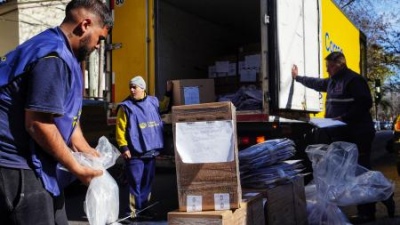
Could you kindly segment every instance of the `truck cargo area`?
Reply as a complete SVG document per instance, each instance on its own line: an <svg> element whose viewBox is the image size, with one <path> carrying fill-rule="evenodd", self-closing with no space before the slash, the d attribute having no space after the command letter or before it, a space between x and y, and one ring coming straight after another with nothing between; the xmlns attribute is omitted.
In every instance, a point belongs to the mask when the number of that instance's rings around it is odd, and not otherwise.
<svg viewBox="0 0 400 225"><path fill-rule="evenodd" d="M192 0L158 0L156 6L156 21L155 25L156 47L156 77L158 86L157 90L164 90L165 82L170 79L201 79L210 78L214 79L215 91L215 101L232 100L238 111L261 111L263 102L260 66L261 39L260 10L260 0L235 1L219 0L204 0L200 1ZM238 71L242 69L240 63L244 61L246 57L256 57L254 68L245 68L250 73L240 75ZM252 90L246 93L237 93L241 90ZM252 99L247 103L242 101Z"/></svg>
<svg viewBox="0 0 400 225"><path fill-rule="evenodd" d="M163 90L167 80L186 79L203 79L210 78L214 80L215 94L215 101L231 100L236 107L237 115L238 137L245 136L251 139L247 145L242 142L242 148L255 143L256 136L265 136L266 139L286 137L296 140L303 139L305 134L311 130L307 123L296 120L283 120L272 111L278 108L279 73L275 72L279 70L279 63L275 58L277 50L276 42L276 21L273 22L278 0L240 0L236 1L220 0L158 0L155 5L156 69L158 90ZM224 66L228 61L232 68L228 72L224 71ZM282 8L289 7L282 3ZM268 70L266 64L270 64Z"/></svg>
<svg viewBox="0 0 400 225"><path fill-rule="evenodd" d="M211 79L214 86L208 82L198 82L199 89L208 98L206 102L231 101L236 107L237 142L239 150L269 139L282 138L290 138L297 144L298 150L297 158L306 158L304 148L309 142L307 135L313 129L308 123L297 120L284 120L279 113L273 111L279 109L279 94L280 86L279 69L281 65L278 57L276 17L277 3L282 3L284 12L288 6L287 1L275 0L239 0L235 1L221 0L155 0L153 8L148 8L149 15L143 16L150 19L137 24L130 24L130 30L134 26L142 28L143 24L150 25L144 33L146 37L146 43L132 41L135 34L123 29L113 35L113 42L121 42L122 48L112 51L114 61L112 70L115 74L115 79L130 80L123 76L133 76L130 67L136 65L136 58L127 57L132 53L133 46L137 49L149 43L154 44L154 53L150 44L139 58L154 76L149 75L147 81L149 85L155 87L155 95L161 99L165 91L167 80L173 80L182 85L194 82L189 80ZM158 163L166 163L173 166L174 147L173 126L170 120L164 120L164 150L162 156L167 160L158 160ZM92 119L88 105L84 105L82 127L84 131L89 128L89 123ZM114 138L114 125L109 123L107 132L110 138ZM121 16L133 9L123 11L123 7L128 7L128 3L120 8ZM117 89L121 92L121 86L116 82ZM117 98L115 102L110 102L116 105L121 99ZM91 111L96 111L95 107L91 107ZM151 35L154 28L154 39ZM106 122L110 121L109 113ZM120 19L121 23L127 21ZM117 56L123 58L116 60ZM99 132L92 136L98 136ZM124 40L128 37L132 39Z"/></svg>

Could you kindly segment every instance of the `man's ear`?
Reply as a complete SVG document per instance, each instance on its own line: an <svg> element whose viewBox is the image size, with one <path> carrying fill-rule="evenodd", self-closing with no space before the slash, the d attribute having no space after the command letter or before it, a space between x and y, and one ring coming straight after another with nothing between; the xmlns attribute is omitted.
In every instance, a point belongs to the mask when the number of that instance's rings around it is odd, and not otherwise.
<svg viewBox="0 0 400 225"><path fill-rule="evenodd" d="M89 18L82 20L75 28L73 32L75 35L80 37L81 36L86 32L88 28L91 24L92 23L91 19L87 19Z"/></svg>
<svg viewBox="0 0 400 225"><path fill-rule="evenodd" d="M81 28L82 26L82 31L85 32L88 28L88 27L92 25L92 20L88 18L84 19L80 24Z"/></svg>

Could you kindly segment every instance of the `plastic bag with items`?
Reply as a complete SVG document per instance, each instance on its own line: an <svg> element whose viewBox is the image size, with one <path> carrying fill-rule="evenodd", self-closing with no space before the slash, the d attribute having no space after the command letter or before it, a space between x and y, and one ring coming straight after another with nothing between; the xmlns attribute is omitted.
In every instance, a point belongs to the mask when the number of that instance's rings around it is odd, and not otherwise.
<svg viewBox="0 0 400 225"><path fill-rule="evenodd" d="M103 170L103 175L96 177L90 182L86 195L84 205L84 210L90 224L93 225L101 225L110 224L118 220L119 210L119 191L117 183L111 175L107 171L107 169L114 165L120 154L117 148L110 143L107 138L103 136L99 140L96 149L100 153L100 157L95 157L85 154L77 152L73 153L78 162L88 167Z"/></svg>
<svg viewBox="0 0 400 225"><path fill-rule="evenodd" d="M347 219L341 211L338 206L344 206L355 205L386 200L390 197L394 190L394 184L385 177L381 172L369 170L357 164L358 154L358 150L356 144L345 142L335 142L330 145L321 144L319 145L311 145L307 147L306 152L312 163L314 180L306 187L306 194L309 224L325 224L329 225L348 224Z"/></svg>

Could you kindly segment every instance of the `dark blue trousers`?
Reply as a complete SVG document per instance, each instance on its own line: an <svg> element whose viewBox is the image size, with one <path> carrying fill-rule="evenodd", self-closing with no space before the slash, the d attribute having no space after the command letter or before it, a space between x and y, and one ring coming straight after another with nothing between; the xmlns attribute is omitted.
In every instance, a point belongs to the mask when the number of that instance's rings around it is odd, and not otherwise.
<svg viewBox="0 0 400 225"><path fill-rule="evenodd" d="M129 213L135 215L136 211L140 210L146 207L150 199L151 193L152 185L155 175L155 158L132 158L126 161L126 169L128 185L129 185L130 199L129 203L130 205Z"/></svg>

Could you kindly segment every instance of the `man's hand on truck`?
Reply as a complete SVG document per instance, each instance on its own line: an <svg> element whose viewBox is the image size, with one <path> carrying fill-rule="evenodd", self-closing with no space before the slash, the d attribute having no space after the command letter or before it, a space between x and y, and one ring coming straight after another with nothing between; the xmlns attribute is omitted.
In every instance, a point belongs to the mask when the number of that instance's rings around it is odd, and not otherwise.
<svg viewBox="0 0 400 225"><path fill-rule="evenodd" d="M298 74L298 69L297 65L293 64L291 71L292 77L293 79L297 79L296 78Z"/></svg>

